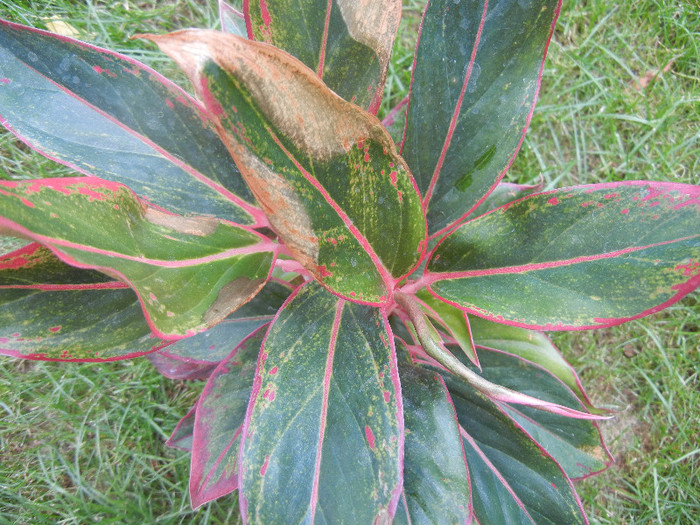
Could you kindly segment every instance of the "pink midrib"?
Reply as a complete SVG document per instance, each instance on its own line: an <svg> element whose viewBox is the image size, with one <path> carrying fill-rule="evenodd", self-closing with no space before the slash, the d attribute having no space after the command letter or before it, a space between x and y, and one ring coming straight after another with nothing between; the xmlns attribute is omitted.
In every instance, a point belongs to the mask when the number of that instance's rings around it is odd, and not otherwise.
<svg viewBox="0 0 700 525"><path fill-rule="evenodd" d="M319 426L319 431L316 458L314 469L312 489L310 501L310 516L313 524L318 502L318 494L322 456L322 451L324 440L328 407L328 401L333 368L333 363L342 313L345 302L343 299L339 299L337 303L328 349L328 353L324 373L322 403Z"/></svg>
<svg viewBox="0 0 700 525"><path fill-rule="evenodd" d="M207 256L179 261L172 261L128 255L108 250L101 249L43 235L37 234L22 226L6 219L0 217L0 223L8 226L13 230L43 244L56 248L58 247L67 248L89 253L93 253L104 256L167 268L181 268L210 263L216 261L248 254L266 252L276 253L277 245L271 241L266 241L241 248L227 250Z"/></svg>
<svg viewBox="0 0 700 525"><path fill-rule="evenodd" d="M700 237L700 234L671 240L642 246L631 247L607 253L587 256L582 256L570 259L538 263L534 263L481 270L470 270L458 272L451 272L431 273L426 271L421 282L426 286L438 281L444 280L487 276L503 274L515 274L561 267L607 259L616 258L628 254L648 249L690 240Z"/></svg>
<svg viewBox="0 0 700 525"><path fill-rule="evenodd" d="M337 204L326 189L320 183L316 178L311 175L285 147L273 132L269 130L270 136L289 159L304 177L315 189L321 193L325 200L333 209L358 242L370 257L380 275L389 294L392 290L396 281L386 268L381 260L374 250L368 240L359 230L343 209Z"/></svg>
<svg viewBox="0 0 700 525"><path fill-rule="evenodd" d="M517 495L510 485L497 468L493 464L477 444L473 437L468 434L464 428L460 426L459 428L463 439L467 441L469 444L480 457L498 480L503 486L513 499L523 513L535 524L535 522L530 515L521 499Z"/></svg>
<svg viewBox="0 0 700 525"><path fill-rule="evenodd" d="M472 72L478 50L480 40L485 21L488 8L488 0L485 0L479 26L472 50L467 70L455 108L452 116L450 122L441 153L434 170L430 184L423 200L423 210L427 210L428 204L431 198L446 156L449 148L460 113L464 97Z"/></svg>
<svg viewBox="0 0 700 525"><path fill-rule="evenodd" d="M533 115L541 86L542 78L549 47L554 31L555 26L561 10L562 0L558 1L550 28L550 33L546 43L545 43L543 55L538 73L535 90L533 96L532 102L522 130L519 142L505 167L489 189L476 203L459 218L440 230L430 235L428 239L433 239L450 233L456 229L470 214L482 204L508 171L512 165L523 143Z"/></svg>
<svg viewBox="0 0 700 525"><path fill-rule="evenodd" d="M334 0L328 0L326 11L323 34L321 42L321 47L319 51L319 60L317 70L317 74L319 78L323 79L323 71L325 63L325 59L326 49L328 39L329 31L330 17L333 1Z"/></svg>

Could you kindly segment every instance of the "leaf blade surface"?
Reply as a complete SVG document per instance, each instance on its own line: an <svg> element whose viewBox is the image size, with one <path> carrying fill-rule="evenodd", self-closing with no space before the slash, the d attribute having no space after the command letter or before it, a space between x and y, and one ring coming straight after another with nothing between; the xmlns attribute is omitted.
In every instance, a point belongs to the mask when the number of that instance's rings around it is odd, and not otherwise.
<svg viewBox="0 0 700 525"><path fill-rule="evenodd" d="M123 283L97 272L68 266L55 257L48 249L34 243L0 257L0 354L35 360L94 362L128 359L153 352L165 346L166 342L152 336L151 331L143 316L137 295Z"/></svg>
<svg viewBox="0 0 700 525"><path fill-rule="evenodd" d="M65 37L3 21L0 25L0 57L4 79L0 86L0 122L41 154L71 167L84 174L125 184L151 203L176 213L212 215L250 226L264 220L248 188L207 118L201 105L174 84L139 62L109 51Z"/></svg>
<svg viewBox="0 0 700 525"><path fill-rule="evenodd" d="M375 0L369 1L347 0L318 0L303 2L294 2L287 0L251 0L244 3L244 9L249 21L249 37L272 44L296 57L317 74L329 88L346 100L375 113L380 106L389 59L400 21L402 4L400 0Z"/></svg>
<svg viewBox="0 0 700 525"><path fill-rule="evenodd" d="M631 181L561 189L524 198L464 224L438 245L427 265L430 289L444 300L482 317L523 327L545 329L595 328L614 325L658 311L677 301L700 284L700 188L691 185Z"/></svg>
<svg viewBox="0 0 700 525"><path fill-rule="evenodd" d="M460 2L449 0L430 0L424 15L414 65L402 152L415 177L424 201L431 235L464 218L498 182L510 165L522 142L534 107L547 48L559 10L560 1L518 2L507 0L467 0Z"/></svg>
<svg viewBox="0 0 700 525"><path fill-rule="evenodd" d="M397 339L397 347L401 346L406 359L398 361L402 390L406 431L404 454L404 482L402 496L397 513L395 523L425 524L442 522L447 523L467 523L472 511L467 466L455 412L446 387L439 374L410 364L408 354L402 342ZM439 447L434 446L436 442L440 443Z"/></svg>
<svg viewBox="0 0 700 525"><path fill-rule="evenodd" d="M323 519L327 521L371 522L392 516L399 497L403 422L394 351L386 321L377 309L347 302L332 295L314 282L296 291L273 323L262 348L241 449L241 510L249 521L284 522ZM353 493L352 501L337 495Z"/></svg>
<svg viewBox="0 0 700 525"><path fill-rule="evenodd" d="M218 322L257 293L268 277L276 249L270 242L251 230L215 219L175 216L144 207L138 198L125 186L94 178L85 177L21 182L0 182L0 195L4 216L0 218L0 228L6 228L42 242L69 264L109 273L128 283L137 293L152 330L164 336L180 337L193 334Z"/></svg>
<svg viewBox="0 0 700 525"><path fill-rule="evenodd" d="M460 385L446 376L445 380L453 400L462 431L463 442L470 473L475 515L481 525L510 523L527 524L585 524L586 520L571 481L551 458L492 403L466 385Z"/></svg>
<svg viewBox="0 0 700 525"><path fill-rule="evenodd" d="M396 281L413 270L424 250L425 224L418 194L411 176L387 132L376 118L336 96L307 68L287 54L269 46L230 35L191 30L160 36L148 36L183 67L210 112L216 116L220 133L273 227L297 260L331 291L353 301L376 305L385 304Z"/></svg>
<svg viewBox="0 0 700 525"><path fill-rule="evenodd" d="M238 489L238 458L242 429L255 375L256 362L265 333L265 329L260 329L238 345L213 371L197 403L194 417L190 477L190 497L194 508Z"/></svg>

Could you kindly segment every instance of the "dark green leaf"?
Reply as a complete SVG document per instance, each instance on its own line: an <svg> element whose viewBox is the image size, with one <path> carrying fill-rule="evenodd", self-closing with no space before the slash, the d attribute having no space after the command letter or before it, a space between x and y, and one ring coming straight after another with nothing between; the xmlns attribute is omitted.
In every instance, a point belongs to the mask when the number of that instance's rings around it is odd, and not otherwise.
<svg viewBox="0 0 700 525"><path fill-rule="evenodd" d="M248 183L274 228L296 259L331 291L351 300L376 305L386 303L394 284L417 265L424 248L425 224L419 198L412 178L386 131L376 118L337 97L310 70L288 55L269 46L221 33L191 30L163 36L148 36L183 67L209 110L218 120L219 130Z"/></svg>
<svg viewBox="0 0 700 525"><path fill-rule="evenodd" d="M176 216L145 207L127 187L91 177L20 182L0 182L0 203L4 216L0 218L0 227L34 239L47 246L66 262L80 267L98 269L127 282L138 294L147 318L154 332L166 336L191 335L217 323L257 293L267 279L277 246L251 230L214 219Z"/></svg>
<svg viewBox="0 0 700 525"><path fill-rule="evenodd" d="M193 433L190 485L191 504L195 508L209 501L229 493L238 488L238 458L242 429L255 374L256 362L266 329L261 329L245 340L225 359L216 368L209 379L197 404Z"/></svg>
<svg viewBox="0 0 700 525"><path fill-rule="evenodd" d="M390 111L382 121L382 123L385 127L396 144L400 148L403 137L403 133L405 125L406 114L408 101L408 96Z"/></svg>
<svg viewBox="0 0 700 525"><path fill-rule="evenodd" d="M2 21L0 25L0 67L3 79L0 83L0 122L41 153L82 173L125 184L149 202L177 213L211 215L243 224L265 224L265 220L221 141L213 130L201 105L174 84L142 64L121 55L64 37Z"/></svg>
<svg viewBox="0 0 700 525"><path fill-rule="evenodd" d="M534 185L524 185L502 182L495 187L478 207L471 212L470 217L477 217L499 207L539 191L542 189L542 183Z"/></svg>
<svg viewBox="0 0 700 525"><path fill-rule="evenodd" d="M471 513L471 503L467 467L454 408L444 383L439 374L410 365L400 359L399 364L405 423L404 472L404 488L394 524L467 523ZM404 345L397 340L397 348Z"/></svg>
<svg viewBox="0 0 700 525"><path fill-rule="evenodd" d="M402 153L414 174L426 206L430 235L467 216L504 174L518 150L526 132L534 106L547 47L559 9L559 0L527 1L501 0L430 0L424 17L416 53Z"/></svg>
<svg viewBox="0 0 700 525"><path fill-rule="evenodd" d="M332 295L316 283L312 282L298 290L282 310L270 329L262 349L245 427L241 455L241 509L246 520L258 523L295 523L310 521L360 523L387 522L393 514L401 491L401 462L403 447L403 420L397 369L391 334L380 310L347 302Z"/></svg>
<svg viewBox="0 0 700 525"><path fill-rule="evenodd" d="M527 524L554 525L585 524L586 520L572 484L557 464L534 442L491 402L458 379L447 376L445 380L453 400L462 430L463 442L469 469L475 515L481 525Z"/></svg>
<svg viewBox="0 0 700 525"><path fill-rule="evenodd" d="M26 359L65 361L107 361L130 358L149 353L167 344L152 336L135 293L124 284L95 271L78 269L61 262L46 249L37 244L31 244L12 253L0 256L0 354Z"/></svg>
<svg viewBox="0 0 700 525"><path fill-rule="evenodd" d="M613 460L603 445L600 432L595 422L583 419L576 419L550 413L523 406L512 406L501 404L503 411L520 426L551 455L569 477L575 478L584 477L605 469ZM483 376L490 381L529 395L575 409L582 410L582 405L573 392L556 378L528 361L504 353L481 349L480 354Z"/></svg>
<svg viewBox="0 0 700 525"><path fill-rule="evenodd" d="M308 0L303 2L286 0L252 0L243 5L249 18L249 37L270 43L301 60L305 65L317 73L327 86L343 98L375 113L380 106L388 63L401 17L402 0Z"/></svg>
<svg viewBox="0 0 700 525"><path fill-rule="evenodd" d="M193 433L194 427L196 409L197 405L195 404L190 410L177 424L170 437L166 442L166 445L172 448L190 452L192 448Z"/></svg>
<svg viewBox="0 0 700 525"><path fill-rule="evenodd" d="M700 285L700 187L680 184L631 181L570 188L530 196L465 223L441 242L433 253L423 277L433 291L447 301L477 315L519 326L548 329L594 328L614 325L656 312L677 301Z"/></svg>

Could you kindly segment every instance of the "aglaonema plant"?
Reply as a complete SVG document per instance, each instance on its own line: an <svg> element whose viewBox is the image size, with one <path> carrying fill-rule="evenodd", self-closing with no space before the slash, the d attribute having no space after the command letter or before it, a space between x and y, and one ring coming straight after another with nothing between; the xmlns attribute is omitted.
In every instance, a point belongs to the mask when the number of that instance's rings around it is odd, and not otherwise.
<svg viewBox="0 0 700 525"><path fill-rule="evenodd" d="M238 9L221 2L222 31L186 30L164 35L142 35L174 59L191 79L195 98L138 61L85 43L8 22L0 24L0 117L5 127L38 152L74 169L77 177L0 182L0 230L30 242L0 258L0 353L20 358L53 361L106 361L146 356L168 378L207 380L200 399L174 430L168 444L191 452L190 494L193 508L237 490L243 520L256 523L587 523L572 481L601 471L612 461L594 420L609 416L591 405L575 372L541 331L604 328L662 310L700 285L700 187L680 184L630 181L549 190L500 182L522 143L535 105L547 49L560 8L559 1L429 0L421 24L408 97L382 122L375 118L401 13L401 0L244 1Z"/></svg>

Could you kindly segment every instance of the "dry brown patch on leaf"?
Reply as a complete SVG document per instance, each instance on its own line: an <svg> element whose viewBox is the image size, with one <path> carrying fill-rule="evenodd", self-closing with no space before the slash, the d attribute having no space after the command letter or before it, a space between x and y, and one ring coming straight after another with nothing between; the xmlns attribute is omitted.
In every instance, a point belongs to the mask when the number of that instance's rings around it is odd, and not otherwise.
<svg viewBox="0 0 700 525"><path fill-rule="evenodd" d="M146 206L144 213L144 218L148 221L159 226L171 229L179 233L198 236L202 236L211 235L216 229L219 223L216 219L204 217L186 217L169 214Z"/></svg>
<svg viewBox="0 0 700 525"><path fill-rule="evenodd" d="M312 70L294 57L270 45L215 31L199 30L186 30L163 35L140 35L153 41L184 70L203 99L209 95L203 92L200 68L208 61L212 61L243 84L254 97L255 102L272 126L293 142L296 148L307 153L312 159L322 161L345 154L357 143L370 138L379 142L389 151L395 151L393 140L377 118L338 96L325 85Z"/></svg>
<svg viewBox="0 0 700 525"><path fill-rule="evenodd" d="M251 279L245 276L242 276L226 284L221 289L216 300L203 316L203 319L206 324L215 324L221 321L231 313L253 298L262 288L265 285L266 279Z"/></svg>
<svg viewBox="0 0 700 525"><path fill-rule="evenodd" d="M402 14L402 4L400 0L389 3L372 0L338 0L338 5L351 37L355 40L369 47L377 53L383 70L385 69L389 59Z"/></svg>
<svg viewBox="0 0 700 525"><path fill-rule="evenodd" d="M268 218L271 226L280 237L285 240L285 244L297 261L310 271L315 271L318 260L319 242L315 234L309 217L294 190L284 178L270 169L267 165L252 154L243 146L226 137L227 146L236 160L242 174L255 197Z"/></svg>

